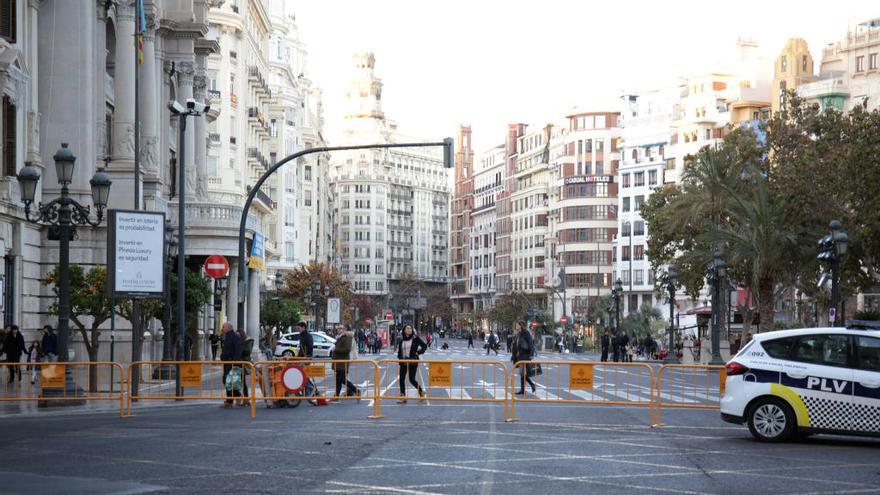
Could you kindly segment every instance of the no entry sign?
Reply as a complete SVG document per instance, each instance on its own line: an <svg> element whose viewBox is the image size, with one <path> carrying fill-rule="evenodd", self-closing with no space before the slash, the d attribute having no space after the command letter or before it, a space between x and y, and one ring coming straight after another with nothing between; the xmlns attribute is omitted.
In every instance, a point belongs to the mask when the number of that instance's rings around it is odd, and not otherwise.
<svg viewBox="0 0 880 495"><path fill-rule="evenodd" d="M229 268L228 262L224 256L218 255L211 255L206 260L204 264L205 271L211 278L222 278L227 275Z"/></svg>

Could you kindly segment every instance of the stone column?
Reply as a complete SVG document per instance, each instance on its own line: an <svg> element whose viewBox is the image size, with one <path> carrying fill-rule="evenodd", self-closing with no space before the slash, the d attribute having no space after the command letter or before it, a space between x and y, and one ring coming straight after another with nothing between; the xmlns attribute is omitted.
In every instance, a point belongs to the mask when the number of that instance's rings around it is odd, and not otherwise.
<svg viewBox="0 0 880 495"><path fill-rule="evenodd" d="M157 64L155 52L155 31L154 20L151 16L148 20L147 29L144 35L144 61L140 69L140 83L139 94L141 127L140 160L142 171L145 175L153 178L158 177L159 152L158 143L159 128L158 123L158 93Z"/></svg>
<svg viewBox="0 0 880 495"><path fill-rule="evenodd" d="M135 6L130 0L126 0L117 4L116 29L116 45L114 79L114 105L112 154L115 168L133 166L134 156L134 129L135 83L134 79L135 49L134 44L135 22Z"/></svg>
<svg viewBox="0 0 880 495"><path fill-rule="evenodd" d="M185 184L182 184L178 193L185 193L187 200L195 200L197 177L194 148L195 144L194 120L202 117L188 117L185 135L186 142L184 159L185 157L186 177ZM186 106L186 101L194 97L193 91L194 77L194 63L187 61L178 63L178 100L182 105Z"/></svg>
<svg viewBox="0 0 880 495"><path fill-rule="evenodd" d="M195 194L197 200L202 201L207 201L208 197L207 190L207 128L206 123L207 115L193 117L194 139L194 161L193 165L197 175ZM206 93L207 81L205 69L196 69L196 74L194 77L194 99L199 102L204 102L206 98Z"/></svg>

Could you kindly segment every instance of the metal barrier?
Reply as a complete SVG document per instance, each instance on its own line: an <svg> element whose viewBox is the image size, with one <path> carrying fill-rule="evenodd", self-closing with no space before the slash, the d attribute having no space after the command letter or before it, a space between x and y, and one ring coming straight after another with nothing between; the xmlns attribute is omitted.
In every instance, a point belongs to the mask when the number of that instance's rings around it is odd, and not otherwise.
<svg viewBox="0 0 880 495"><path fill-rule="evenodd" d="M652 426L662 426L661 419L661 408L720 409L720 397L723 395L726 377L726 366L714 365L694 365L670 364L663 366L658 370L655 393L655 422Z"/></svg>
<svg viewBox="0 0 880 495"><path fill-rule="evenodd" d="M650 365L643 363L556 361L521 361L514 364L510 377L510 387L526 392L521 396L512 393L510 403L510 421L516 421L515 406L516 402L531 403L598 404L647 407L649 411L649 422L653 425L654 401L653 387L654 381L654 370ZM531 387L523 377L523 372L535 383L535 391L527 390Z"/></svg>
<svg viewBox="0 0 880 495"><path fill-rule="evenodd" d="M37 362L16 364L0 362L0 401L9 402L38 402L38 407L51 406L53 402L64 402L68 405L90 401L120 401L120 417L124 416L124 399L126 390L125 375L120 364L113 362ZM13 371L17 377L10 383L10 375Z"/></svg>
<svg viewBox="0 0 880 495"><path fill-rule="evenodd" d="M131 415L131 402L143 400L172 400L176 401L197 400L205 400L250 402L252 418L256 416L256 405L255 368L251 362L243 361L138 361L130 364L127 369L129 389L126 417ZM249 393L245 394L243 389L236 397L227 397L225 382L226 365L231 369L243 369L242 384L243 388L249 386ZM136 394L132 394L131 379L133 370L137 368L141 379ZM179 388L177 378L178 372L180 376Z"/></svg>
<svg viewBox="0 0 880 495"><path fill-rule="evenodd" d="M446 401L496 403L504 403L504 420L510 419L510 409L509 368L503 363L497 361L395 360L380 360L377 365L384 370L377 379L376 400L377 408L374 415L381 418L381 400L392 400L404 401L412 399L423 401ZM424 391L424 396L420 397L419 393L409 380L409 373L415 373L417 381ZM402 386L408 389L413 389L414 395L400 391L402 379L410 384ZM427 379L420 378L423 370L427 372ZM410 366L416 366L415 371L410 371Z"/></svg>
<svg viewBox="0 0 880 495"><path fill-rule="evenodd" d="M370 360L342 360L326 359L282 358L277 360L254 363L257 383L266 407L297 407L302 401L351 400L369 400L373 408L373 413L370 418L380 417L376 399L376 392L379 373L377 362ZM355 387L357 394L352 393L349 383ZM338 389L340 394L335 394Z"/></svg>

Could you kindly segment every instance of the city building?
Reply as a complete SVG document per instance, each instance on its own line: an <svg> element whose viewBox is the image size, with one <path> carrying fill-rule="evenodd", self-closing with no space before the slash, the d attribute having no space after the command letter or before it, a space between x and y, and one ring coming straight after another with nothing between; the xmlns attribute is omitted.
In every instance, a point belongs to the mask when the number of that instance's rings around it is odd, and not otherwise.
<svg viewBox="0 0 880 495"><path fill-rule="evenodd" d="M865 105L869 111L880 107L880 18L875 18L860 23L848 30L843 39L828 45L823 49L818 80L797 86L798 94L810 101L816 101L824 108L832 107L842 111L857 105Z"/></svg>
<svg viewBox="0 0 880 495"><path fill-rule="evenodd" d="M496 248L496 216L495 209L497 197L502 188L505 159L505 148L502 144L483 153L478 157L476 167L473 172L473 208L470 213L469 258L469 274L468 293L473 301L475 314L484 313L494 305L494 298L497 289L495 264Z"/></svg>
<svg viewBox="0 0 880 495"><path fill-rule="evenodd" d="M774 80L772 86L771 111L775 113L784 105L785 93L796 89L800 86L815 80L813 59L806 41L802 38L790 38L786 43L782 51L776 59L774 65Z"/></svg>
<svg viewBox="0 0 880 495"><path fill-rule="evenodd" d="M547 252L546 276L557 289L556 297L551 293L552 313L556 322L564 314L572 324L589 323L595 315L599 297L609 294L614 282L612 242L618 231L618 201L619 187L617 175L621 157L619 148L620 128L618 122L620 115L616 109L597 108L577 111L568 115L553 137L557 145L550 150L550 206L551 228ZM559 275L566 277L563 285ZM564 287L564 291L559 294L558 287ZM588 331L585 337L592 338Z"/></svg>
<svg viewBox="0 0 880 495"><path fill-rule="evenodd" d="M465 319L473 316L474 306L474 300L469 290L469 279L470 258L469 251L471 242L470 233L472 224L470 216L474 206L473 159L473 151L471 147L471 128L467 126L460 126L455 141L456 148L454 170L454 194L452 200L450 224L450 296L458 318Z"/></svg>
<svg viewBox="0 0 880 495"><path fill-rule="evenodd" d="M371 149L334 153L331 176L338 243L336 264L351 283L355 293L386 296L386 301L399 297L416 297L416 287L424 285L445 286L449 279L450 191L449 174L443 165L441 148L436 147L415 147L409 148ZM397 123L386 118L381 106L382 83L375 73L375 56L371 53L360 53L353 57L355 74L346 96L348 106L342 138L338 145L415 142L438 142L440 138L422 139L406 136L399 131Z"/></svg>

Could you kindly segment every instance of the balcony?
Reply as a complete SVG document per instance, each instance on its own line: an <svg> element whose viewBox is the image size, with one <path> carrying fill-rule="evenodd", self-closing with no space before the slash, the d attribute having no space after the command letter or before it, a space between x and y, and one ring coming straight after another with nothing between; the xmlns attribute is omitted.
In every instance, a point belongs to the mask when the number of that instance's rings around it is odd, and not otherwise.
<svg viewBox="0 0 880 495"><path fill-rule="evenodd" d="M236 145L237 144L237 140L235 136L230 136L230 144Z"/></svg>
<svg viewBox="0 0 880 495"><path fill-rule="evenodd" d="M253 83L255 88L260 92L261 91L268 99L272 99L272 93L259 67L253 65L248 67L248 74L249 80Z"/></svg>
<svg viewBox="0 0 880 495"><path fill-rule="evenodd" d="M220 134L215 132L213 132L208 134L209 141L213 143L219 143L221 138L220 139Z"/></svg>
<svg viewBox="0 0 880 495"><path fill-rule="evenodd" d="M255 147L248 147L248 158L267 169L269 168L269 162L263 154Z"/></svg>
<svg viewBox="0 0 880 495"><path fill-rule="evenodd" d="M230 230L234 232L236 238L243 207L239 205L210 203L202 203L187 201L185 215L186 229ZM175 201L168 204L168 218L173 225L177 226L178 210L178 205Z"/></svg>
<svg viewBox="0 0 880 495"><path fill-rule="evenodd" d="M207 95L211 105L214 106L221 104L221 92L218 90L209 89L211 90L207 90Z"/></svg>

